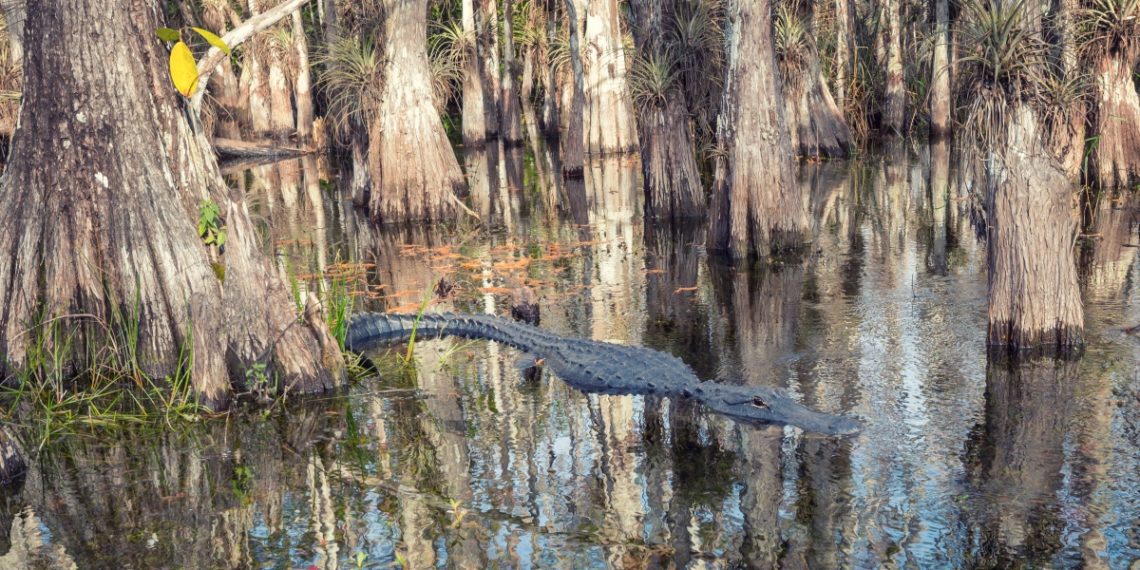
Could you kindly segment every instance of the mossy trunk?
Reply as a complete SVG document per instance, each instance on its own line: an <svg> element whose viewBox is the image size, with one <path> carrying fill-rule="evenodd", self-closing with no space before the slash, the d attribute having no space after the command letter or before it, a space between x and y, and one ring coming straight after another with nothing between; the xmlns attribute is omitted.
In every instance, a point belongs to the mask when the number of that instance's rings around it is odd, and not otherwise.
<svg viewBox="0 0 1140 570"><path fill-rule="evenodd" d="M721 115L718 121L718 139L725 154L718 159L708 249L740 258L756 255L771 255L801 247L807 222L799 185L795 182L790 138L784 116L784 107L778 81L772 40L770 4L767 0L732 0L727 7L728 27L727 71Z"/></svg>
<svg viewBox="0 0 1140 570"><path fill-rule="evenodd" d="M193 131L167 73L168 52L149 31L163 25L158 0L34 0L29 6L25 101L8 168L0 182L0 208L23 223L4 225L0 232L0 297L6 300L0 316L0 350L9 371L29 364L42 339L50 347L67 341L64 369L77 374L94 364L91 357L111 350L150 377L161 378L188 371L197 394L209 405L223 406L254 364L267 364L270 378L278 378L282 390L308 392L329 390L339 384L342 361L335 342L324 327L299 322L283 283L274 277L257 231L247 214L242 197L226 188L204 135ZM204 244L197 231L199 205L209 199L220 207L227 239L224 253ZM95 21L101 22L99 42L58 42L58 38L83 37Z"/></svg>
<svg viewBox="0 0 1140 570"><path fill-rule="evenodd" d="M1133 76L1138 58L1122 54L1112 53L1102 57L1092 69L1095 93L1092 99L1090 118L1091 136L1095 137L1089 159L1089 177L1092 182L1105 189L1128 188L1140 183L1140 102Z"/></svg>
<svg viewBox="0 0 1140 570"><path fill-rule="evenodd" d="M434 221L454 221L457 216L455 193L463 190L463 176L433 102L432 83L426 44L428 0L383 0L385 18L383 22L385 82L379 108L369 133L369 166L371 178L370 216L374 222L388 223Z"/></svg>
<svg viewBox="0 0 1140 570"><path fill-rule="evenodd" d="M1033 111L1023 105L1012 109L1002 147L986 158L986 205L989 294L989 344L1018 350L1044 348L1065 349L1082 343L1083 311L1077 277L1074 248L1077 231L1077 221L1072 204L1073 188L1056 160L1049 154L1041 140L1041 130Z"/></svg>

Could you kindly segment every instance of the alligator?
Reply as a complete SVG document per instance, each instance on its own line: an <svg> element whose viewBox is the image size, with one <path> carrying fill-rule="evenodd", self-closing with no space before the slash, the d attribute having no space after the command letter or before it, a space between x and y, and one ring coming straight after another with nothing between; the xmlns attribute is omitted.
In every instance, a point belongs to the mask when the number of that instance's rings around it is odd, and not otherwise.
<svg viewBox="0 0 1140 570"><path fill-rule="evenodd" d="M651 349L562 336L533 326L490 315L428 314L421 315L366 313L356 316L350 323L345 344L347 350L358 354L376 346L447 336L494 341L525 352L530 363L543 365L568 384L583 392L616 395L634 394L668 396L694 400L716 412L744 422L770 424L786 424L827 435L855 435L861 430L859 422L849 417L828 414L805 407L780 390L761 386L738 386L701 380L685 362L675 356Z"/></svg>

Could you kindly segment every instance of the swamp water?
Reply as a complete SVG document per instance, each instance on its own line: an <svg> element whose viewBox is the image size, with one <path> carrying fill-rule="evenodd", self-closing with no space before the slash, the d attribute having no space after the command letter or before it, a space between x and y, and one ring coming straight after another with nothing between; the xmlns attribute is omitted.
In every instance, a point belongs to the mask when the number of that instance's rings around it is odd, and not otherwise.
<svg viewBox="0 0 1140 570"><path fill-rule="evenodd" d="M538 295L543 327L563 334L647 346L679 355L705 379L781 386L818 409L860 417L866 429L855 438L829 439L791 428L743 426L683 402L648 397L585 395L547 374L527 374L516 366L517 352L489 342L423 339L414 345L415 367L399 365L404 348L373 355L384 374L357 383L346 393L138 436L66 438L44 449L21 491L0 500L0 568L406 568L1049 567L1136 568L1140 552L1140 340L1120 330L1140 322L1140 269L1135 211L1105 202L1087 213L1094 224L1081 254L1089 345L1081 359L1028 361L1016 367L986 359L985 246L971 226L967 204L944 164L931 173L927 151L842 165L806 165L800 173L816 237L804 261L764 268L728 267L704 255L704 231L645 227L636 211L640 193L638 165L615 160L586 169L589 225L551 224L539 212L495 232L375 231L320 180L314 160L259 166L233 178L245 188L280 271L297 292L343 285L356 293L361 309L415 311L444 277L451 294L428 309L506 313L514 292L526 285ZM507 196L497 203L513 209L521 201ZM533 188L522 202L544 200Z"/></svg>

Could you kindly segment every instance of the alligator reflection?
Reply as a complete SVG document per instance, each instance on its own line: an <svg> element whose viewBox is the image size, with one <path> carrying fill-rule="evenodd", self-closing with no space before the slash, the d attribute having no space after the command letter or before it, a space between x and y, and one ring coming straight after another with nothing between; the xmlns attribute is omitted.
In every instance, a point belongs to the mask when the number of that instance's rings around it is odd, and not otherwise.
<svg viewBox="0 0 1140 570"><path fill-rule="evenodd" d="M455 284L453 296L434 302L433 311L504 313L512 290L526 284L539 296L544 330L653 348L680 356L705 379L785 388L812 408L862 417L866 430L857 438L835 440L784 428L743 425L684 402L652 397L585 395L547 374L530 381L515 367L516 353L496 344L447 339L416 344L414 369L382 358L383 377L356 385L351 393L281 410L190 426L182 433L72 439L48 449L30 473L23 490L0 501L0 567L352 568L384 567L641 568L785 567L789 568L1079 566L1125 568L1140 555L1140 344L1119 329L1140 321L1136 219L1118 204L1091 210L1084 276L1090 346L1078 362L1031 361L1016 367L986 361L984 245L972 235L962 190L970 183L937 149L915 153L899 148L869 163L804 165L801 175L814 221L813 249L798 262L764 268L726 267L705 256L703 230L641 224L636 211L637 167L618 160L586 168L584 179L561 189L580 206L579 225L520 220L511 231L488 234L373 228L321 182L316 164L268 165L237 179L284 275L296 276L301 292L326 286L345 262L360 263L362 310L412 310L444 274ZM556 177L557 163L544 155L539 178ZM524 189L535 175L524 168Z"/></svg>

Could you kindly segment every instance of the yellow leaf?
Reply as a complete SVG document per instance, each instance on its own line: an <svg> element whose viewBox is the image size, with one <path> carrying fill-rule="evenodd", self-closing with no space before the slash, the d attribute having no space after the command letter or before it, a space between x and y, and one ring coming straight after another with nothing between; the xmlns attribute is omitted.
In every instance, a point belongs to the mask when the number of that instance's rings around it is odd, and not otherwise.
<svg viewBox="0 0 1140 570"><path fill-rule="evenodd" d="M190 97L194 90L198 79L197 65L193 55L190 50L184 42L178 41L171 50L169 65L172 82L178 91L185 97Z"/></svg>
<svg viewBox="0 0 1140 570"><path fill-rule="evenodd" d="M227 56L232 55L231 50L222 38L211 32L202 28L192 27L191 29L198 33L203 38L212 46L216 47L226 54Z"/></svg>

